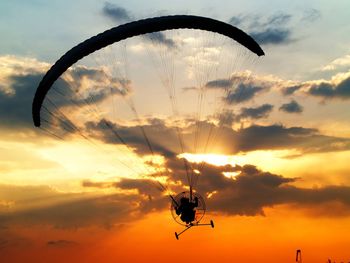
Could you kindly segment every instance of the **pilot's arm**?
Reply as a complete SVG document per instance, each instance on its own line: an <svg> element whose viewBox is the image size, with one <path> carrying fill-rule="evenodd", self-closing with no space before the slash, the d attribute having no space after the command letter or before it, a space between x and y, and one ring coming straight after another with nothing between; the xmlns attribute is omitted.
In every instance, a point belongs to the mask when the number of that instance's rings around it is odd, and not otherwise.
<svg viewBox="0 0 350 263"><path fill-rule="evenodd" d="M197 207L198 207L198 197L195 197L194 200L194 206Z"/></svg>
<svg viewBox="0 0 350 263"><path fill-rule="evenodd" d="M179 215L181 214L182 210L181 204L180 206L176 207L175 208L176 214Z"/></svg>

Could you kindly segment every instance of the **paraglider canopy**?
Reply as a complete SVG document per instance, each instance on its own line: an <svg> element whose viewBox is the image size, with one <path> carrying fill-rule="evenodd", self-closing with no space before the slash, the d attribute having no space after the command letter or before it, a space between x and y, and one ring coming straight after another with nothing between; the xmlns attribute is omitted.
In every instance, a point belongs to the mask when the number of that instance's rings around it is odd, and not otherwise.
<svg viewBox="0 0 350 263"><path fill-rule="evenodd" d="M213 32L224 35L236 41L254 53L258 56L265 55L260 46L256 43L254 39L241 30L229 24L213 19L204 17L187 15L176 15L174 16L168 16L152 18L132 22L110 29L91 38L79 44L71 49L56 62L46 74L43 78L38 87L33 101L32 110L33 120L36 127L40 126L40 112L41 106L48 91L57 78L76 62L82 58L96 51L113 43L135 36L165 30L184 28L199 29Z"/></svg>
<svg viewBox="0 0 350 263"><path fill-rule="evenodd" d="M226 127L227 119L221 117L227 108L232 106L232 102L240 102L249 97L244 94L251 87L248 81L251 71L245 67L265 54L260 46L246 33L232 25L211 18L187 15L177 15L144 19L115 27L90 38L72 48L59 59L47 72L42 79L36 91L32 106L33 124L56 138L64 140L81 137L98 150L114 154L113 164L119 161L118 174L125 166L128 170L125 176L136 179L145 178L171 198L171 212L176 222L187 227L183 232L176 234L176 238L192 226L214 226L213 220L206 224L201 222L206 210L204 198L195 190L196 183L202 170L202 164L192 163L181 155L188 153L193 154L210 152L221 132ZM171 163L180 162L176 165L177 173L165 165ZM162 157L164 161L159 165L153 163L155 157ZM177 80L181 84L175 85L175 73L177 69L181 71ZM152 64L154 72L158 73L159 80L152 79ZM177 189L168 190L166 183ZM174 197L170 193L184 191ZM140 45L144 52L138 53ZM147 161L145 155L154 159ZM128 53L132 53L129 61ZM158 87L165 88L165 92Z"/></svg>

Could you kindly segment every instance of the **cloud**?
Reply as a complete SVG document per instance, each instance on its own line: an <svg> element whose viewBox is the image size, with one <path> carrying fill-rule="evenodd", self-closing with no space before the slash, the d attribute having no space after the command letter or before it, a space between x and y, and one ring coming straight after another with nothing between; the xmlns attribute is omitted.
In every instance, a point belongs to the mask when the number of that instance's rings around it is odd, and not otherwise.
<svg viewBox="0 0 350 263"><path fill-rule="evenodd" d="M350 139L346 138L328 136L319 134L319 130L299 127L292 127L288 128L281 125L276 125L264 126L254 125L240 130L235 133L228 133L227 136L232 136L230 141L235 142L235 145L231 147L237 151L244 151L242 152L257 150L280 149L296 149L305 154L307 153L322 152L339 151L350 150Z"/></svg>
<svg viewBox="0 0 350 263"><path fill-rule="evenodd" d="M217 166L205 163L201 163L200 168L199 183L196 188L197 191L206 197L212 195L206 200L208 209L215 212L233 215L242 215L253 216L264 215L264 209L278 205L290 205L294 207L301 208L311 211L318 211L320 207L337 207L339 202L345 210L338 212L334 210L323 210L322 216L341 216L350 214L350 186L327 186L320 188L302 188L291 185L299 179L297 178L289 178L276 174L260 170L256 166L247 164L243 166L233 166L229 165L221 166ZM183 184L186 184L185 175L184 170L180 161L175 159L167 159L167 167L173 171L173 180L182 179ZM231 177L223 175L228 172L236 174Z"/></svg>
<svg viewBox="0 0 350 263"><path fill-rule="evenodd" d="M325 98L336 98L349 99L350 97L350 77L349 77L336 84L327 82L323 82L318 84L312 84L308 90L308 93L313 96Z"/></svg>
<svg viewBox="0 0 350 263"><path fill-rule="evenodd" d="M283 176L260 170L255 165L234 166L228 165L218 166L205 163L197 164L201 172L198 178L201 182L196 186L196 190L205 197L212 195L206 200L208 209L211 211L225 214L236 215L259 216L264 215L264 209L278 205L290 205L297 208L309 210L311 216L315 212L319 211L320 207L338 207L338 202L347 210L343 211L333 210L323 211L322 216L342 216L350 214L350 186L328 186L320 188L302 188L291 185L299 179L297 178L287 178ZM166 167L172 171L170 181L181 181L183 185L187 185L186 174L181 160L172 158L166 160ZM138 184L136 179L126 184L132 183L126 187L139 189L147 187L141 179ZM158 201L150 205L160 210L165 208L168 201L164 199L162 203ZM183 186L179 186L169 185L171 190L176 193L184 191ZM235 175L231 177L225 176L225 173L234 173Z"/></svg>
<svg viewBox="0 0 350 263"><path fill-rule="evenodd" d="M285 13L278 12L268 16L254 15L253 14L247 15L243 15L233 16L228 22L235 26L241 27L247 31L259 44L264 45L281 45L288 44L295 40L292 38L293 32L293 23L295 26L298 22L305 26L306 22L308 23L313 22L317 20L321 17L321 13L316 9L310 8L312 9L307 9L299 15L292 15Z"/></svg>
<svg viewBox="0 0 350 263"><path fill-rule="evenodd" d="M46 245L50 247L59 247L59 248L71 246L77 245L78 244L74 241L66 240L51 240L47 242Z"/></svg>
<svg viewBox="0 0 350 263"><path fill-rule="evenodd" d="M279 110L288 113L301 113L303 111L303 107L294 100L293 100L288 103L286 103L280 106Z"/></svg>
<svg viewBox="0 0 350 263"><path fill-rule="evenodd" d="M130 83L125 83L125 80L118 79L110 77L103 69L97 68L90 68L82 66L77 66L69 69L54 83L47 96L50 99L44 101L44 108L41 113L46 121L53 122L52 114L56 114L65 107L71 108L75 108L74 112L83 110L89 106L89 101L93 98L94 103L100 103L113 93L119 96L127 96L130 92ZM33 128L31 112L31 107L36 88L47 70L48 65L29 58L13 57L4 56L0 58L0 78L2 81L2 88L0 88L0 115L1 121L0 125L4 128ZM61 119L56 119L57 123L52 123L61 129L63 128L71 132L74 125L59 113ZM47 113L46 109L51 111ZM23 63L28 61L28 64Z"/></svg>
<svg viewBox="0 0 350 263"><path fill-rule="evenodd" d="M131 220L136 214L140 207L146 206L149 201L136 194L117 194L101 195L82 193L77 193L73 194L69 193L59 192L53 189L48 190L47 186L38 187L28 186L11 186L5 186L12 189L12 193L6 195L3 193L1 198L8 200L16 200L12 209L0 213L0 225L11 227L15 225L29 226L34 225L49 225L56 228L71 229L94 225L106 228L113 227L115 222L126 220Z"/></svg>
<svg viewBox="0 0 350 263"><path fill-rule="evenodd" d="M217 79L206 82L206 87L209 89L220 89L224 91L224 99L228 104L241 103L249 101L253 99L258 95L265 91L274 90L280 91L285 96L295 95L295 94L307 96L317 97L323 100L339 99L346 100L350 99L350 71L345 71L347 72L338 73L332 76L329 80L323 79L317 79L308 81L300 82L289 80L284 80L272 75L262 76L257 75L255 76L250 76L249 73L239 72L226 79Z"/></svg>
<svg viewBox="0 0 350 263"><path fill-rule="evenodd" d="M232 129L232 124L239 121L243 118L248 118L253 120L266 117L272 109L273 105L268 104L255 108L243 108L240 114L228 111L213 117L217 120L213 122L213 120L202 121L198 123L191 120L182 120L181 134L184 150L188 152L196 152L194 142L197 135L197 151L203 150L210 135L215 137L215 148L220 149L226 154L235 154L239 152L246 152L258 150L276 150L291 149L299 151L303 154L319 152L346 151L350 149L350 139L338 137L322 135L317 129L313 129L301 127L286 127L278 124L264 126L258 125L252 125L248 127L237 129ZM134 152L140 155L150 155L151 153L141 129L143 128L155 154L159 154L167 158L172 158L182 151L180 147L176 123L166 125L164 120L157 119L155 120L150 119L146 124L141 124L129 126L125 126L105 120L112 129L107 127L103 121L95 122L87 122L86 129L90 132L90 136L110 144L123 144L112 131L115 130L124 141ZM196 132L199 125L201 130L199 136ZM219 138L214 134L220 133ZM146 123L143 119L142 123Z"/></svg>
<svg viewBox="0 0 350 263"><path fill-rule="evenodd" d="M290 30L286 29L273 29L269 28L265 30L258 32L253 32L250 34L259 44L263 45L272 44L274 45L288 43L291 41L290 38L291 33Z"/></svg>
<svg viewBox="0 0 350 263"><path fill-rule="evenodd" d="M95 226L108 229L124 221L128 222L139 219L149 212L159 210L163 210L168 207L168 199L162 195L161 191L155 187L155 183L149 179L132 179L123 178L115 182L89 183L85 179L84 183L85 187L105 188L110 186L115 189L115 193L106 194L86 193L67 193L53 189L47 186L28 186L0 185L0 200L12 201L11 208L6 210L0 210L0 225L6 230L18 226L28 227L33 226L47 225L55 228L66 229L76 229L91 226ZM64 240L53 240L47 245L54 246L63 246L73 244ZM138 192L132 192L127 190L138 190Z"/></svg>
<svg viewBox="0 0 350 263"><path fill-rule="evenodd" d="M102 11L104 15L110 18L114 21L119 22L129 22L133 19L132 18L128 11L124 8L116 5L109 2L106 2L104 6Z"/></svg>
<svg viewBox="0 0 350 263"><path fill-rule="evenodd" d="M272 86L281 81L272 76L257 76L252 75L250 71L244 71L242 72L237 72L233 74L227 79L216 79L208 81L205 85L206 88L211 89L219 89L224 91L224 95L223 99L227 104L231 105L237 103L242 103L251 100L256 96L261 93L269 90Z"/></svg>
<svg viewBox="0 0 350 263"><path fill-rule="evenodd" d="M219 127L224 126L231 127L234 123L239 122L242 120L247 119L255 120L263 118L267 118L273 109L273 105L269 104L263 104L263 105L256 107L251 107L247 108L245 107L241 109L239 114L235 114L232 110L227 110L215 116L215 118L219 121L218 125Z"/></svg>
<svg viewBox="0 0 350 263"><path fill-rule="evenodd" d="M9 231L7 228L5 231L1 231L0 233L1 233L3 237L0 237L0 251L3 250L15 248L17 249L21 249L29 247L32 245L32 241L30 239L22 237L15 235Z"/></svg>
<svg viewBox="0 0 350 263"><path fill-rule="evenodd" d="M248 101L252 99L259 93L265 90L264 87L246 84L241 83L238 86L234 91L229 93L224 99L226 103L230 105L238 103L240 103Z"/></svg>
<svg viewBox="0 0 350 263"><path fill-rule="evenodd" d="M155 32L145 35L153 42L162 44L167 47L170 48L175 48L176 46L176 44L174 40L170 38L169 38L164 34L166 33L160 32Z"/></svg>
<svg viewBox="0 0 350 263"><path fill-rule="evenodd" d="M343 70L350 67L350 55L344 55L346 56L342 57L336 59L332 61L327 65L321 68L323 69L320 70L325 71L333 71L339 69L343 69Z"/></svg>
<svg viewBox="0 0 350 263"><path fill-rule="evenodd" d="M277 13L267 17L263 17L258 15L247 15L245 16L241 15L232 17L229 21L233 25L242 27L247 30L250 35L261 45L276 45L287 44L291 42L291 36L292 32L288 25L292 17L291 15L283 13Z"/></svg>
<svg viewBox="0 0 350 263"><path fill-rule="evenodd" d="M208 201L208 207L215 211L228 214L253 216L260 215L264 215L265 208L283 204L291 204L298 207L305 207L310 210L316 207L326 205L332 202L338 202L344 205L348 216L350 212L350 187L346 186L328 186L320 188L300 188L290 185L298 179L296 178L289 178L263 171L252 165L245 165L241 167L232 167L231 170L240 173L232 178L226 178L221 174L215 174L204 173L202 174L200 187L204 188L203 190L209 192L216 192ZM334 211L324 211L324 216L330 216ZM344 215L344 211L338 215L340 216Z"/></svg>
<svg viewBox="0 0 350 263"><path fill-rule="evenodd" d="M124 190L137 190L138 193L143 195L157 197L159 198L163 190L160 186L155 179L157 175L159 176L162 174L152 174L147 176L152 179L136 179L124 178L120 178L116 181L110 182L106 181L98 182L94 182L89 180L85 180L82 182L82 186L85 187L102 189L113 188Z"/></svg>
<svg viewBox="0 0 350 263"><path fill-rule="evenodd" d="M247 118L254 119L266 118L273 109L273 105L269 104L264 104L255 108L254 107L248 108L242 108L240 115L238 115L239 119L243 119Z"/></svg>
<svg viewBox="0 0 350 263"><path fill-rule="evenodd" d="M216 80L209 81L206 83L206 87L211 88L229 88L233 85L233 81L230 79L218 79Z"/></svg>
<svg viewBox="0 0 350 263"><path fill-rule="evenodd" d="M12 92L9 94L4 93L0 91L0 112L1 126L12 127L10 128L19 127L32 127L31 106L32 101L35 92L35 88L38 84L42 78L42 74L33 73L28 75L22 75L12 76L9 80L9 85L11 85Z"/></svg>
<svg viewBox="0 0 350 263"><path fill-rule="evenodd" d="M92 137L95 137L107 143L114 144L125 144L131 147L140 155L150 155L152 152L161 154L161 155L170 157L175 155L174 149L178 149L178 140L176 127L167 127L164 121L157 119L149 119L147 124L144 125L124 126L112 122L108 120L102 119L101 121L95 122L90 121L86 123L86 129ZM119 138L122 138L122 142Z"/></svg>
<svg viewBox="0 0 350 263"><path fill-rule="evenodd" d="M132 21L136 19L131 15L129 11L122 7L109 2L106 2L102 10L103 15L118 23L124 23ZM156 43L159 43L169 48L175 48L176 44L174 40L170 38L168 38L164 32L156 32L152 33L143 35L149 40Z"/></svg>
<svg viewBox="0 0 350 263"><path fill-rule="evenodd" d="M182 90L183 92L198 91L198 88L194 86L190 87L183 87Z"/></svg>
<svg viewBox="0 0 350 263"><path fill-rule="evenodd" d="M314 8L310 8L305 10L302 16L301 21L312 22L313 22L321 18L321 16L322 16L320 11Z"/></svg>
<svg viewBox="0 0 350 263"><path fill-rule="evenodd" d="M236 114L232 111L231 110L227 110L221 113L214 117L219 120L218 125L220 127L225 127L223 126L230 127L236 122L237 122L237 118Z"/></svg>
<svg viewBox="0 0 350 263"><path fill-rule="evenodd" d="M308 82L304 83L304 91L308 94L316 97L320 97L326 99L340 98L341 99L350 99L350 72L347 73L343 73L335 75L330 81L318 81Z"/></svg>
<svg viewBox="0 0 350 263"><path fill-rule="evenodd" d="M133 194L129 192L123 193L98 196L88 196L79 192L73 195L56 191L52 189L48 191L46 187L36 188L35 192L26 196L27 206L13 211L0 213L0 225L5 226L22 226L45 225L66 229L75 229L88 226L95 226L109 229L116 224L125 221L130 222L155 211L163 211L168 208L169 199L161 195L159 191L151 186L143 179L130 179L124 178L117 182L86 184L85 187L93 187L102 188L111 186L123 190L137 189L140 194ZM322 211L324 216L338 216L349 215L350 211L350 186L327 186L320 188L301 188L292 185L298 178L289 178L258 169L256 166L247 164L243 166L216 166L202 162L199 177L200 182L197 186L196 190L205 196L214 193L207 201L207 206L211 211L224 214L253 216L264 215L264 209L278 205L290 205L309 210L317 209L322 206L331 207L335 203L340 203L346 210L337 215L335 210ZM169 184L170 189L177 193L184 190L183 186L187 184L186 179L186 173L181 159L171 157L166 159L166 168L172 171L168 183L182 181L182 185L176 184ZM19 202L24 199L20 196L21 192L26 192L26 187L6 186L15 190L10 194L5 192L2 197L14 197ZM50 240L46 245L58 247L75 244L68 240ZM48 193L61 200L57 202L50 202L32 206L28 205L47 198ZM224 176L228 172L235 173L232 177ZM7 240L1 241L1 246L7 246Z"/></svg>
<svg viewBox="0 0 350 263"><path fill-rule="evenodd" d="M301 88L302 88L302 85L290 85L292 86L287 86L283 87L282 91L283 95L291 95L293 94Z"/></svg>
<svg viewBox="0 0 350 263"><path fill-rule="evenodd" d="M153 196L157 196L160 197L160 192L158 188L157 189L158 186L156 182L149 179L132 179L124 178L114 184L114 187L120 188L126 190L131 190L133 189L138 190L139 193Z"/></svg>
<svg viewBox="0 0 350 263"><path fill-rule="evenodd" d="M347 100L350 99L350 72L349 72L335 74L329 81L324 79L308 81L297 83L291 84L286 81L281 81L275 86L279 86L281 90L283 95L290 95L296 93L320 98L324 100L337 99Z"/></svg>

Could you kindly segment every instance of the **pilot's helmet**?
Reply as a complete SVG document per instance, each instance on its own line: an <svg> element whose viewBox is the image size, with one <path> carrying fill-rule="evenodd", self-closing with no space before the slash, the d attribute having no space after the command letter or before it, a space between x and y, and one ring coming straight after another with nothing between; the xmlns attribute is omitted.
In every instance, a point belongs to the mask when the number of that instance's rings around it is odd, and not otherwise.
<svg viewBox="0 0 350 263"><path fill-rule="evenodd" d="M180 201L183 205L183 203L188 203L189 201L190 200L186 197L182 197L180 200Z"/></svg>

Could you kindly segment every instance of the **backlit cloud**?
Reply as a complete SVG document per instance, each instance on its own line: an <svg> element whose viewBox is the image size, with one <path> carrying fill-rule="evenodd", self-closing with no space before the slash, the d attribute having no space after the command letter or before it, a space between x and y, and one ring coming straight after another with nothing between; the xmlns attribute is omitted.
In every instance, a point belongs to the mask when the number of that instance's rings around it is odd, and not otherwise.
<svg viewBox="0 0 350 263"><path fill-rule="evenodd" d="M0 78L2 81L0 91L0 115L2 127L31 128L33 127L32 121L31 108L35 92L45 72L48 68L48 64L37 61L33 59L7 56L4 56L0 58ZM87 106L92 96L95 103L100 103L108 97L114 94L121 96L125 96L130 93L129 84L123 80L110 77L107 77L107 72L100 68L90 68L83 66L77 66L69 69L55 82L47 96L51 100L43 104L46 109L53 109L50 114L44 110L42 112L43 116L47 121L51 121L53 112L64 107L75 107L75 112L82 109ZM70 121L63 118L58 126L61 126Z"/></svg>
<svg viewBox="0 0 350 263"><path fill-rule="evenodd" d="M280 84L283 86L282 91L284 95L290 95L296 92L311 96L320 98L324 100L339 99L346 100L350 98L350 72L343 73L339 73L335 75L329 80L324 80L324 79L302 82L295 85L286 85L282 83Z"/></svg>
<svg viewBox="0 0 350 263"><path fill-rule="evenodd" d="M348 69L350 66L350 55L345 55L345 56L335 59L321 69L323 71L333 71L339 69Z"/></svg>

